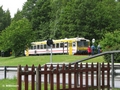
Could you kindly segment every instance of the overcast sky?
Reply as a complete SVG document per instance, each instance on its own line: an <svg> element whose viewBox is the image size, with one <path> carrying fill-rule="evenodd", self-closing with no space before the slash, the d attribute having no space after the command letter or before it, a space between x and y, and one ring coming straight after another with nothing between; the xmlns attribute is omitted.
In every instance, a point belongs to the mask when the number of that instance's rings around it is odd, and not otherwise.
<svg viewBox="0 0 120 90"><path fill-rule="evenodd" d="M5 10L9 9L11 14L11 17L14 17L14 15L17 11L19 7L19 10L21 10L23 5L27 0L0 0L0 6L3 6L3 10Z"/></svg>

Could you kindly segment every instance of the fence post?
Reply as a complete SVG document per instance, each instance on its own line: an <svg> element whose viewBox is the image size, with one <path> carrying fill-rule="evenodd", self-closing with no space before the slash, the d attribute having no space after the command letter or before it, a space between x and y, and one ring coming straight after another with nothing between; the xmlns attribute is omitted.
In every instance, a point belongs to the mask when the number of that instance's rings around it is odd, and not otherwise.
<svg viewBox="0 0 120 90"><path fill-rule="evenodd" d="M112 52L111 57L112 68L111 73L112 71L112 90L114 89L114 56Z"/></svg>
<svg viewBox="0 0 120 90"><path fill-rule="evenodd" d="M32 65L31 70L32 71L31 78L31 90L35 90L35 75L34 70L35 72L35 67L36 66Z"/></svg>
<svg viewBox="0 0 120 90"><path fill-rule="evenodd" d="M80 85L79 82L79 77L80 73L77 72L76 75L76 85L79 86ZM76 69L78 69L78 63L76 63Z"/></svg>
<svg viewBox="0 0 120 90"><path fill-rule="evenodd" d="M6 79L6 74L7 70L6 72L7 68L8 67L4 66L4 79Z"/></svg>
<svg viewBox="0 0 120 90"><path fill-rule="evenodd" d="M28 69L28 65L27 64L24 68L25 75L24 76L25 88L25 90L28 90L28 74L29 76L28 71L29 73Z"/></svg>
<svg viewBox="0 0 120 90"><path fill-rule="evenodd" d="M39 70L37 66L36 71L36 90L40 90L39 85L40 85L39 82Z"/></svg>
<svg viewBox="0 0 120 90"><path fill-rule="evenodd" d="M17 79L18 89L16 90L21 90L22 86L21 77L22 79L21 73L20 75L21 70L21 66L19 65L17 69Z"/></svg>
<svg viewBox="0 0 120 90"><path fill-rule="evenodd" d="M101 65L102 64L98 63L98 90L100 90L101 82Z"/></svg>

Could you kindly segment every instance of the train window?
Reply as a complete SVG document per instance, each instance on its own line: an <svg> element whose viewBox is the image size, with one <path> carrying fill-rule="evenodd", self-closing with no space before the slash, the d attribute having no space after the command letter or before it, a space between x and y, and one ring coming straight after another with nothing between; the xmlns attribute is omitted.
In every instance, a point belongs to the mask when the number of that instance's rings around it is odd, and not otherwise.
<svg viewBox="0 0 120 90"><path fill-rule="evenodd" d="M40 48L41 49L43 49L43 45L41 43Z"/></svg>
<svg viewBox="0 0 120 90"><path fill-rule="evenodd" d="M44 45L44 49L46 49L46 45Z"/></svg>
<svg viewBox="0 0 120 90"><path fill-rule="evenodd" d="M33 46L33 49L36 49L36 46Z"/></svg>
<svg viewBox="0 0 120 90"><path fill-rule="evenodd" d="M54 45L53 43L52 48L55 48L55 44Z"/></svg>
<svg viewBox="0 0 120 90"><path fill-rule="evenodd" d="M56 48L59 48L59 43L57 43L56 46Z"/></svg>
<svg viewBox="0 0 120 90"><path fill-rule="evenodd" d="M63 43L60 43L60 47L63 47Z"/></svg>
<svg viewBox="0 0 120 90"><path fill-rule="evenodd" d="M41 49L41 45L39 45L39 49Z"/></svg>
<svg viewBox="0 0 120 90"><path fill-rule="evenodd" d="M56 48L56 44L54 42L53 47L54 48Z"/></svg>
<svg viewBox="0 0 120 90"><path fill-rule="evenodd" d="M89 47L87 46L89 46L89 42L86 41L85 46Z"/></svg>
<svg viewBox="0 0 120 90"><path fill-rule="evenodd" d="M64 44L64 47L67 47L68 45L68 43L66 41Z"/></svg>
<svg viewBox="0 0 120 90"><path fill-rule="evenodd" d="M37 45L37 49L40 49L40 47L41 46Z"/></svg>
<svg viewBox="0 0 120 90"><path fill-rule="evenodd" d="M44 48L42 44L41 47L42 50Z"/></svg>
<svg viewBox="0 0 120 90"><path fill-rule="evenodd" d="M83 46L88 47L88 42L86 41L82 41Z"/></svg>
<svg viewBox="0 0 120 90"><path fill-rule="evenodd" d="M75 42L72 43L73 45L74 48L76 45L76 43Z"/></svg>
<svg viewBox="0 0 120 90"><path fill-rule="evenodd" d="M88 47L88 42L86 40L82 40L77 42L78 46L80 46L84 47L84 46Z"/></svg>
<svg viewBox="0 0 120 90"><path fill-rule="evenodd" d="M54 48L56 48L56 44L54 44Z"/></svg>
<svg viewBox="0 0 120 90"><path fill-rule="evenodd" d="M78 46L82 46L82 42L80 41L78 41L77 44Z"/></svg>

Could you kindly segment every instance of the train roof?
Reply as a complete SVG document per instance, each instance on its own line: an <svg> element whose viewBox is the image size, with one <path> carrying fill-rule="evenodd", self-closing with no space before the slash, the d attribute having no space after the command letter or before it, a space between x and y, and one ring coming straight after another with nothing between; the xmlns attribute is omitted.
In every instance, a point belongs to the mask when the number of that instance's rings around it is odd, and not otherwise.
<svg viewBox="0 0 120 90"><path fill-rule="evenodd" d="M91 41L89 39L81 38L77 38L79 37L75 38L68 38L55 40L53 39L54 44L55 43L68 42L73 42L82 40ZM34 42L33 42L30 44L37 45L42 44L46 44L47 40L44 41Z"/></svg>

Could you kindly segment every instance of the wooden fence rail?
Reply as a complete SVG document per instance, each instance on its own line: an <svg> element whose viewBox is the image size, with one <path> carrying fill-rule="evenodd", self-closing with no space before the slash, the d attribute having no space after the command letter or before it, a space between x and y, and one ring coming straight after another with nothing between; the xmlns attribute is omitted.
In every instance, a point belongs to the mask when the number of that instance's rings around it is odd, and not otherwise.
<svg viewBox="0 0 120 90"><path fill-rule="evenodd" d="M110 90L110 67L109 63L107 64L101 63L103 64L98 63L96 64L90 63L92 64L88 66L88 63L86 63L83 67L83 64L82 63L78 64L74 64L74 68L70 63L66 68L66 66L64 63L62 66L58 64L57 65L55 68L52 63L50 66L46 65L43 67L42 67L39 65L35 70L34 64L28 71L28 67L27 64L24 68L24 70L21 69L21 66L18 66L18 90L22 90L22 88L26 88L23 90L28 90L30 87L30 90L85 90L102 89L102 90L106 89ZM24 76L24 83L22 80L22 76ZM31 78L31 80L29 83L29 78ZM23 86L25 87L22 87Z"/></svg>

